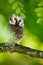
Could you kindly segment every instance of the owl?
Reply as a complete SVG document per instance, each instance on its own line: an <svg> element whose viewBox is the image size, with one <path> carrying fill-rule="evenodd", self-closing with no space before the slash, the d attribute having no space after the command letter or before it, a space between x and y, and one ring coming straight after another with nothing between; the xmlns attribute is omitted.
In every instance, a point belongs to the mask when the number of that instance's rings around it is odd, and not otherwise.
<svg viewBox="0 0 43 65"><path fill-rule="evenodd" d="M24 35L24 21L23 17L19 16L15 14L14 14L10 17L9 21L9 25L12 30L12 32L14 32L16 36L16 42L15 43L19 44L21 41Z"/></svg>

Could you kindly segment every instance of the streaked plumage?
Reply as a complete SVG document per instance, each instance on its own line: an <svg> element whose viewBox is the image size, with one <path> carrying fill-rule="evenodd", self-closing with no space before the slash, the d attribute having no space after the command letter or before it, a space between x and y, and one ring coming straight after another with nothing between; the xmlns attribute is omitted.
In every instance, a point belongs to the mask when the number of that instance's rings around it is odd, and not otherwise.
<svg viewBox="0 0 43 65"><path fill-rule="evenodd" d="M14 14L10 17L9 21L9 25L11 28L13 33L14 32L16 36L16 43L19 43L21 40L24 34L24 30L23 32L24 26L24 21L23 17L19 16L15 14Z"/></svg>

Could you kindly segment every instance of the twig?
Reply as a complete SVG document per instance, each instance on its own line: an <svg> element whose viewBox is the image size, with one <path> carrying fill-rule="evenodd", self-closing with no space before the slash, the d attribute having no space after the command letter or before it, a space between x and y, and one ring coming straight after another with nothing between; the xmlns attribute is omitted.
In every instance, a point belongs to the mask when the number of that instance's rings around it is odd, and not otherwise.
<svg viewBox="0 0 43 65"><path fill-rule="evenodd" d="M13 44L11 45L7 43L2 43L4 44L0 44L0 52L8 52L6 51L13 52L17 52L23 54L30 55L32 57L42 58L43 60L43 51L41 51L29 48L30 47L21 46L23 45Z"/></svg>

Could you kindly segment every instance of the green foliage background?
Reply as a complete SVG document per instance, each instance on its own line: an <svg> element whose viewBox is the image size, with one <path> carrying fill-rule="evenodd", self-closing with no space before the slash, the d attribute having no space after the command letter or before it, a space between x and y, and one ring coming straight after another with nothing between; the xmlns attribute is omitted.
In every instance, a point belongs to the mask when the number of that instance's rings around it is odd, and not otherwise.
<svg viewBox="0 0 43 65"><path fill-rule="evenodd" d="M24 32L24 37L21 43L19 44L26 46L39 50L43 50L43 0L0 0L0 42L3 43L1 42L6 42L6 38L8 41L8 35L10 34L8 30L7 31L7 26L9 21L9 17L13 14L17 14L24 17L25 21ZM24 55L17 53L12 53L12 54L8 52L4 53L0 53L0 65L43 65L43 60L42 59L34 58L33 58L29 56Z"/></svg>

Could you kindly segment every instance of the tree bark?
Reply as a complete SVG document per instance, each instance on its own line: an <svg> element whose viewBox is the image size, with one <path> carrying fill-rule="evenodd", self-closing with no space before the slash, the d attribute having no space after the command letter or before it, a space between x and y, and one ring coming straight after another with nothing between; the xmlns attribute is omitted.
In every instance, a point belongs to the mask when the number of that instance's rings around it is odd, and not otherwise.
<svg viewBox="0 0 43 65"><path fill-rule="evenodd" d="M43 51L36 50L31 48L20 45L19 45L15 43L16 44L11 44L11 45L7 43L3 43L1 44L0 45L0 52L7 52L8 51L12 53L14 52L18 52L19 53L28 55L32 57L42 58L43 60Z"/></svg>

